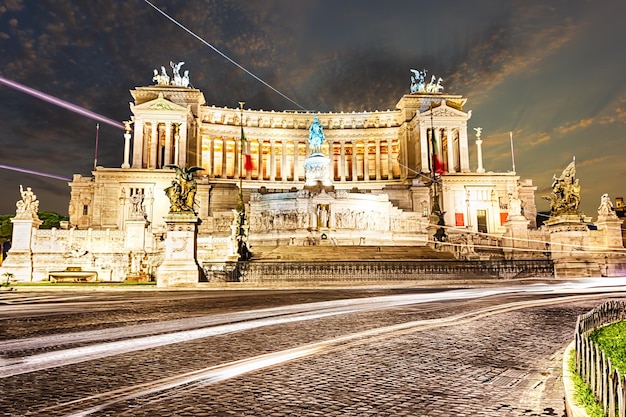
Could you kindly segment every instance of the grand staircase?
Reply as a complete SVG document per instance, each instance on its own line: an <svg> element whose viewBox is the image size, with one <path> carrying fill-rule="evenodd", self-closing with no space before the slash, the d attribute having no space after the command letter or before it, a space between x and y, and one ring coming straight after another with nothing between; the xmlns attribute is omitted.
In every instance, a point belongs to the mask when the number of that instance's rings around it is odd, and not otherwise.
<svg viewBox="0 0 626 417"><path fill-rule="evenodd" d="M453 260L454 256L450 253L437 251L426 246L347 246L318 245L314 246L255 246L251 248L252 254L252 261L287 261L291 262L298 261L358 261L381 260L389 261L398 260L406 261L411 260Z"/></svg>

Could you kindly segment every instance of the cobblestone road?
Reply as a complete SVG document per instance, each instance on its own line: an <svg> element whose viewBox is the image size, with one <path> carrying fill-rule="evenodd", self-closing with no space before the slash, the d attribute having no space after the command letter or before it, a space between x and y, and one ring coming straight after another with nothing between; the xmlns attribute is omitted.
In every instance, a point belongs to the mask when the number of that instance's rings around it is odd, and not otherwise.
<svg viewBox="0 0 626 417"><path fill-rule="evenodd" d="M565 303L522 308L454 323L387 331L372 337L363 333L390 326L451 317L483 308L542 297L515 294L471 300L433 302L346 314L234 332L38 371L0 379L0 416L57 416L74 415L113 416L547 416L562 416L561 353L571 340L576 317L608 298L607 294ZM78 331L129 327L187 317L197 317L297 303L399 294L403 291L336 291L108 294L54 294L36 303L23 294L3 296L0 345L17 340ZM250 368L247 372L227 375L234 367L203 377L181 382L182 374L226 365L250 366L237 361L281 352L359 333L349 341L324 346L299 358ZM96 342L13 351L0 357L0 370L5 361ZM169 386L162 379L177 377ZM97 343L106 343L106 333ZM89 305L91 313L82 314Z"/></svg>

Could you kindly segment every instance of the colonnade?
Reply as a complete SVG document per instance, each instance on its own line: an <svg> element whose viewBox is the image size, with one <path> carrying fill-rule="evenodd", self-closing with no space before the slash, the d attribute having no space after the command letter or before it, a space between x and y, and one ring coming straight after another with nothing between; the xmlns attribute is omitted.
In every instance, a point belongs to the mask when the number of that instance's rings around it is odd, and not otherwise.
<svg viewBox="0 0 626 417"><path fill-rule="evenodd" d="M436 141L438 145L437 153L441 157L445 171L449 173L464 172L470 172L469 165L467 138L467 133L464 128L448 127L435 127L434 130ZM420 142L421 164L423 172L430 172L429 165L430 167L429 155L432 155L432 149L431 136L433 129L428 126L428 124L423 123L419 126L421 139Z"/></svg>
<svg viewBox="0 0 626 417"><path fill-rule="evenodd" d="M187 140L180 140L187 137L187 125L178 121L146 120L135 121L134 131L133 148L133 157L132 168L162 168L166 165L173 164L184 166L186 162L186 154Z"/></svg>
<svg viewBox="0 0 626 417"><path fill-rule="evenodd" d="M303 165L310 152L308 141L300 139L285 140L248 138L254 168L246 173L241 164L242 145L239 138L225 137L206 137L203 139L202 160L203 167L210 177L238 179L240 175L249 180L289 181L296 182L303 181L305 176ZM389 180L400 178L401 172L398 162L399 144L398 139L344 140L328 140L322 147L323 154L332 160L331 171L334 181L348 182Z"/></svg>

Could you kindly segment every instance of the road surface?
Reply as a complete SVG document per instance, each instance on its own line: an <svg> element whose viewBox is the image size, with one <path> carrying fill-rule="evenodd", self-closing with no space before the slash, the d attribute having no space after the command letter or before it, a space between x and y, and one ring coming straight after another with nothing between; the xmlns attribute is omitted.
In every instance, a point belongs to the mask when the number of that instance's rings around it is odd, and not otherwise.
<svg viewBox="0 0 626 417"><path fill-rule="evenodd" d="M626 279L589 280L467 289L354 289L270 291L1 292L0 299L0 416L471 416L562 416L563 406L560 370L562 351L572 339L576 316L609 299L623 298L626 293Z"/></svg>

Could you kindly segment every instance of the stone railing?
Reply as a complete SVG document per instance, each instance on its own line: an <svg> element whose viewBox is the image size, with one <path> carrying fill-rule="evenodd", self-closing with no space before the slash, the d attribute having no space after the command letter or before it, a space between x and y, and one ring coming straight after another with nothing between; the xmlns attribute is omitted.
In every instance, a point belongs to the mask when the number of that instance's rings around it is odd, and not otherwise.
<svg viewBox="0 0 626 417"><path fill-rule="evenodd" d="M124 247L126 237L123 231L106 229L107 230L91 230L93 229L81 230L71 229L67 230L61 229L39 229L35 231L36 235L33 246L33 252L39 253L39 252L62 253L68 252L79 249L87 249L101 253L104 252L115 252Z"/></svg>
<svg viewBox="0 0 626 417"><path fill-rule="evenodd" d="M596 398L603 407L605 415L611 417L618 416L622 417L626 416L626 378L616 369L612 366L610 358L606 356L604 351L599 349L597 345L587 337L590 332L602 326L626 319L626 302L620 301L609 301L585 314L578 317L575 334L576 370L580 375L585 383L591 390Z"/></svg>
<svg viewBox="0 0 626 417"><path fill-rule="evenodd" d="M241 262L230 264L204 263L203 268L209 282L237 281L261 285L350 285L390 283L396 282L442 280L446 281L499 280L532 277L550 278L554 276L553 262L546 260L515 260L467 261L445 260L433 261L429 260L419 261L322 261L290 262L268 261Z"/></svg>

